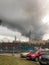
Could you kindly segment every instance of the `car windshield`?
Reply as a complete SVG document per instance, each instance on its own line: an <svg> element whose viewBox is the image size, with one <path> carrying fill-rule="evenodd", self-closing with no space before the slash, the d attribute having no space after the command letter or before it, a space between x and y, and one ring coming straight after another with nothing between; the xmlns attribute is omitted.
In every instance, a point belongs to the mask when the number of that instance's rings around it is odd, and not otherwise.
<svg viewBox="0 0 49 65"><path fill-rule="evenodd" d="M35 53L36 51L37 50L32 50L31 53Z"/></svg>
<svg viewBox="0 0 49 65"><path fill-rule="evenodd" d="M45 55L49 55L49 51L47 51L46 50Z"/></svg>

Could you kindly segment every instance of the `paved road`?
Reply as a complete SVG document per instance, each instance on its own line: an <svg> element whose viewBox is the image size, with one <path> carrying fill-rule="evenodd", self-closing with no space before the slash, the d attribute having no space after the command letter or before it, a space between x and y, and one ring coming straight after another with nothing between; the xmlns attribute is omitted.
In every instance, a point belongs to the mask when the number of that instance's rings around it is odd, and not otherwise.
<svg viewBox="0 0 49 65"><path fill-rule="evenodd" d="M20 57L20 54L18 53L0 53L0 55L12 56Z"/></svg>

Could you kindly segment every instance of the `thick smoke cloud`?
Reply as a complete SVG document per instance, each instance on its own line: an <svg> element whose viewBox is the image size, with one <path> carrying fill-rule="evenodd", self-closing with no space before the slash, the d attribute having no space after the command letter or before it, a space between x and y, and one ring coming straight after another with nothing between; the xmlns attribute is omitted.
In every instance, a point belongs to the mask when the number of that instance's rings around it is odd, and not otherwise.
<svg viewBox="0 0 49 65"><path fill-rule="evenodd" d="M42 21L43 17L47 15L48 14L49 16L49 0L0 0L0 18L2 21L2 26L5 26L10 29L16 31L16 30L21 33L23 33L21 34L29 37L29 31L31 31L31 35L32 39L36 39L37 40L42 39L43 35L46 33L47 29L49 29L46 24L43 24Z"/></svg>

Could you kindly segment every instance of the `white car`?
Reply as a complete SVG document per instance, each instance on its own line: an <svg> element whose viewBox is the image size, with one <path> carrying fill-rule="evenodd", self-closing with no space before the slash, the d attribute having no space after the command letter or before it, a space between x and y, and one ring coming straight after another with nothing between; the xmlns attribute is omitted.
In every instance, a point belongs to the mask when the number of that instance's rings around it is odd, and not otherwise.
<svg viewBox="0 0 49 65"><path fill-rule="evenodd" d="M25 52L20 54L20 57L25 58L27 54L28 54L33 50L29 50L31 51Z"/></svg>

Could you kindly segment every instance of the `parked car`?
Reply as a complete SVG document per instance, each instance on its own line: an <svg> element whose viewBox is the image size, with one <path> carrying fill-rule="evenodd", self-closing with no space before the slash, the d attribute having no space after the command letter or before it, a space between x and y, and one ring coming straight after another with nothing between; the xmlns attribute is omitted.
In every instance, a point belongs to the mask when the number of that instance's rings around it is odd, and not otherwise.
<svg viewBox="0 0 49 65"><path fill-rule="evenodd" d="M39 61L40 65L49 65L49 51L47 51L43 54L45 55L42 55L40 60Z"/></svg>
<svg viewBox="0 0 49 65"><path fill-rule="evenodd" d="M37 51L35 50L30 53L26 55L26 59L33 59L31 60L39 61L39 59L44 53L44 51L40 50Z"/></svg>
<svg viewBox="0 0 49 65"><path fill-rule="evenodd" d="M29 51L21 53L20 54L21 59L22 58L26 58L26 55L30 53L32 50L29 50Z"/></svg>

